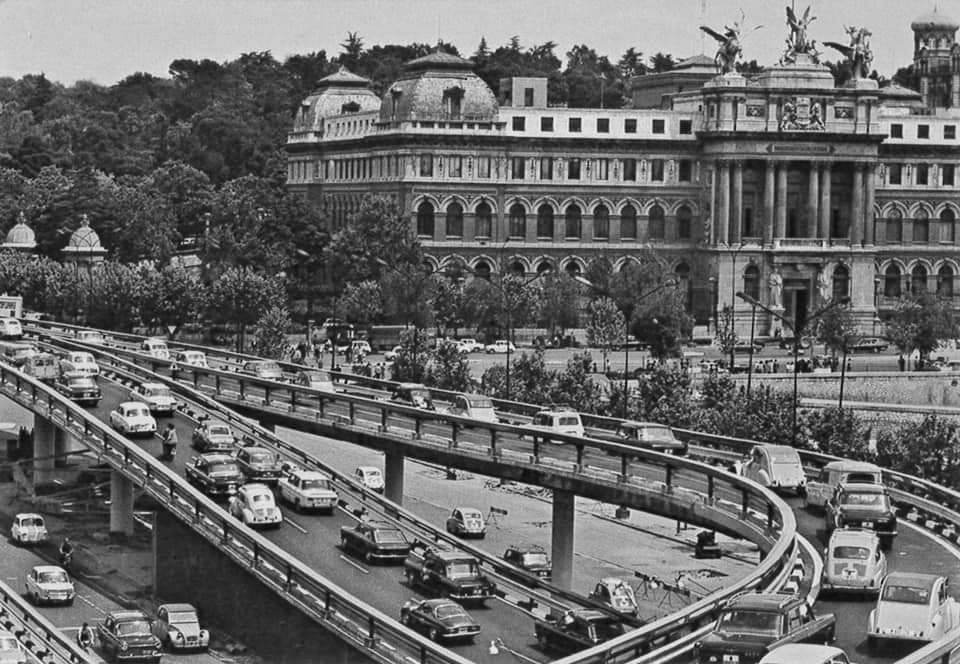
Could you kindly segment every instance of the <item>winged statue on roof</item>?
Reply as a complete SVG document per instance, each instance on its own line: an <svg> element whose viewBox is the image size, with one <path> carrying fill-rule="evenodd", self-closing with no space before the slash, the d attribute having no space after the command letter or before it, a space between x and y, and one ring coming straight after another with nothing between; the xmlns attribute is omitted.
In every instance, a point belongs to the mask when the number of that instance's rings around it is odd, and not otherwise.
<svg viewBox="0 0 960 664"><path fill-rule="evenodd" d="M873 55L870 43L871 31L863 27L845 26L849 41L847 45L835 42L823 42L825 46L833 48L845 55L851 66L853 77L857 79L868 77L872 66Z"/></svg>
<svg viewBox="0 0 960 664"><path fill-rule="evenodd" d="M816 62L820 56L816 48L816 42L808 38L807 32L809 24L817 18L811 15L811 8L808 6L802 15L798 16L792 7L786 6L787 23L790 29L790 34L786 41L786 49L781 59L781 64L787 64L796 62L797 56L803 54L809 56Z"/></svg>
<svg viewBox="0 0 960 664"><path fill-rule="evenodd" d="M700 30L714 38L719 45L715 58L715 62L720 73L725 74L735 71L736 64L742 52L742 24L744 16L741 11L741 20L725 26L722 33L707 26L700 26ZM754 30L758 29L763 26L756 26Z"/></svg>

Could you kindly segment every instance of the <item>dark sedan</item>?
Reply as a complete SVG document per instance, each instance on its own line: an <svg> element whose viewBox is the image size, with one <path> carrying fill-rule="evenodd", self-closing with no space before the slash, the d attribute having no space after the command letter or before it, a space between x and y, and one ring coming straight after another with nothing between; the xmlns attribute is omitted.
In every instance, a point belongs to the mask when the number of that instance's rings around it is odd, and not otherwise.
<svg viewBox="0 0 960 664"><path fill-rule="evenodd" d="M237 462L247 481L269 484L276 484L284 473L280 457L275 453L263 447L251 446L239 449L235 456Z"/></svg>
<svg viewBox="0 0 960 664"><path fill-rule="evenodd" d="M433 641L473 640L481 631L479 624L456 602L446 599L429 599L427 600L408 600L401 609L400 616L401 623L408 627L424 634Z"/></svg>
<svg viewBox="0 0 960 664"><path fill-rule="evenodd" d="M400 530L386 523L368 522L362 522L353 527L341 526L341 548L360 556L368 563L376 561L390 561L402 563L410 552L411 544Z"/></svg>
<svg viewBox="0 0 960 664"><path fill-rule="evenodd" d="M85 374L70 372L65 372L55 380L54 385L55 389L65 396L81 405L88 406L96 406L101 398L101 390L94 377Z"/></svg>
<svg viewBox="0 0 960 664"><path fill-rule="evenodd" d="M235 494L239 486L243 484L243 475L235 460L231 456L217 453L209 453L193 457L187 465L185 470L187 480L205 493L212 496L227 496Z"/></svg>
<svg viewBox="0 0 960 664"><path fill-rule="evenodd" d="M884 352L889 348L889 343L881 338L871 337L867 337L859 340L850 346L850 352L870 352L879 353Z"/></svg>

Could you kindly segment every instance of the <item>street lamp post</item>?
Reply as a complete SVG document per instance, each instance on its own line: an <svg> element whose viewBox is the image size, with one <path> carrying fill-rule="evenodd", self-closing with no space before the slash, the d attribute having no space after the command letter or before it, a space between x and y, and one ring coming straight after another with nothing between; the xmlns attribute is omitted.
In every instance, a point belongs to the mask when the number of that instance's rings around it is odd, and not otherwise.
<svg viewBox="0 0 960 664"><path fill-rule="evenodd" d="M751 316L750 339L747 383L746 392L746 396L748 403L750 397L752 381L752 377L755 347L754 349L755 332L756 305L751 305Z"/></svg>
<svg viewBox="0 0 960 664"><path fill-rule="evenodd" d="M735 329L735 312L736 290L737 276L736 269L737 257L741 251L745 248L746 242L742 242L737 246L728 248L732 256L731 279L731 297L730 312L731 316L730 323ZM735 344L731 344L729 362L729 367L732 374L734 369L735 351Z"/></svg>

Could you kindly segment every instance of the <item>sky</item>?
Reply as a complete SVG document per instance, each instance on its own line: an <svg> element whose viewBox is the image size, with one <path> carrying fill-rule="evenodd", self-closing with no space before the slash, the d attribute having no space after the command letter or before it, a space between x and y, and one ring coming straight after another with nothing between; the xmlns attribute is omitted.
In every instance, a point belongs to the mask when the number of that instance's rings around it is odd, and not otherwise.
<svg viewBox="0 0 960 664"><path fill-rule="evenodd" d="M279 61L292 54L326 50L329 57L337 54L348 32L358 32L366 46L389 43L436 43L439 36L469 57L484 36L492 50L517 35L523 48L554 40L560 58L575 44L586 44L614 62L631 46L648 56L662 50L678 59L701 52L713 56L716 44L697 29L702 23L719 30L742 17L745 26L744 57L766 66L779 60L788 31L785 22L784 0L0 0L0 76L18 77L28 73L45 73L48 78L66 84L85 79L108 86L139 70L167 77L169 63L178 58L230 60L245 52L270 50ZM807 33L814 40L846 43L845 25L865 26L873 32L874 67L886 77L912 61L913 43L910 21L934 8L935 0L792 0L799 13L809 4L816 18ZM960 0L936 1L941 14L960 19ZM840 55L824 47L827 59L840 59Z"/></svg>

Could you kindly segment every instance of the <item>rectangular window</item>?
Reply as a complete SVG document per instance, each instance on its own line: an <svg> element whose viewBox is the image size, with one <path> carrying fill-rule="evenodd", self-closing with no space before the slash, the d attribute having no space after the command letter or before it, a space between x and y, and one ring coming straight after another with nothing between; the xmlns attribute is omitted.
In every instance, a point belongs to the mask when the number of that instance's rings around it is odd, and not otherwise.
<svg viewBox="0 0 960 664"><path fill-rule="evenodd" d="M542 132L554 132L554 117L540 117L540 128Z"/></svg>
<svg viewBox="0 0 960 664"><path fill-rule="evenodd" d="M652 134L665 134L665 119L654 119L652 123Z"/></svg>
<svg viewBox="0 0 960 664"><path fill-rule="evenodd" d="M952 164L941 164L942 182L942 186L954 186L955 182L955 166Z"/></svg>
<svg viewBox="0 0 960 664"><path fill-rule="evenodd" d="M607 180L609 177L609 160L605 158L597 159L596 174L596 180Z"/></svg>
<svg viewBox="0 0 960 664"><path fill-rule="evenodd" d="M524 88L524 106L528 107L532 107L534 104L534 88Z"/></svg>
<svg viewBox="0 0 960 664"><path fill-rule="evenodd" d="M903 125L899 123L892 123L890 129L890 138L903 138Z"/></svg>
<svg viewBox="0 0 960 664"><path fill-rule="evenodd" d="M899 164L888 164L888 182L892 185L898 185L902 184L902 166Z"/></svg>
<svg viewBox="0 0 960 664"><path fill-rule="evenodd" d="M579 158L570 158L568 161L568 179L573 180L580 180L581 163Z"/></svg>
<svg viewBox="0 0 960 664"><path fill-rule="evenodd" d="M490 157L479 157L477 160L477 177L485 179L490 178L491 162Z"/></svg>
<svg viewBox="0 0 960 664"><path fill-rule="evenodd" d="M577 117L575 118L569 118L568 123L568 128L569 132L574 133L579 133L581 130L581 118Z"/></svg>
<svg viewBox="0 0 960 664"><path fill-rule="evenodd" d="M522 157L511 157L511 177L515 180L520 180L524 179L526 158Z"/></svg>
<svg viewBox="0 0 960 664"><path fill-rule="evenodd" d="M692 120L688 119L681 119L679 122L679 134L683 135L687 135L692 134Z"/></svg>
<svg viewBox="0 0 960 664"><path fill-rule="evenodd" d="M917 127L917 139L929 139L929 125L925 124L919 124Z"/></svg>
<svg viewBox="0 0 960 664"><path fill-rule="evenodd" d="M624 120L624 132L629 134L633 134L637 133L637 119L629 118Z"/></svg>
<svg viewBox="0 0 960 664"><path fill-rule="evenodd" d="M943 131L943 138L945 139L952 140L956 139L956 125L945 125Z"/></svg>
<svg viewBox="0 0 960 664"><path fill-rule="evenodd" d="M462 157L458 156L452 156L448 158L448 176L452 178L462 178Z"/></svg>
<svg viewBox="0 0 960 664"><path fill-rule="evenodd" d="M553 158L548 157L540 158L540 180L553 180Z"/></svg>
<svg viewBox="0 0 960 664"><path fill-rule="evenodd" d="M653 159L651 162L651 168L650 172L651 181L656 182L664 182L664 161L661 159Z"/></svg>
<svg viewBox="0 0 960 664"><path fill-rule="evenodd" d="M684 159L679 161L678 170L678 180L681 182L691 182L692 178L692 161Z"/></svg>
<svg viewBox="0 0 960 664"><path fill-rule="evenodd" d="M916 164L916 172L915 183L918 185L924 186L928 185L928 166L925 164Z"/></svg>
<svg viewBox="0 0 960 664"><path fill-rule="evenodd" d="M514 116L512 119L512 129L515 131L525 131L525 117L521 116Z"/></svg>
<svg viewBox="0 0 960 664"><path fill-rule="evenodd" d="M610 126L610 122L608 118L597 118L597 133L609 133Z"/></svg>
<svg viewBox="0 0 960 664"><path fill-rule="evenodd" d="M432 177L433 173L433 158L431 154L422 154L420 157L419 173L421 177Z"/></svg>
<svg viewBox="0 0 960 664"><path fill-rule="evenodd" d="M637 160L632 158L623 160L623 181L636 181L637 177Z"/></svg>

